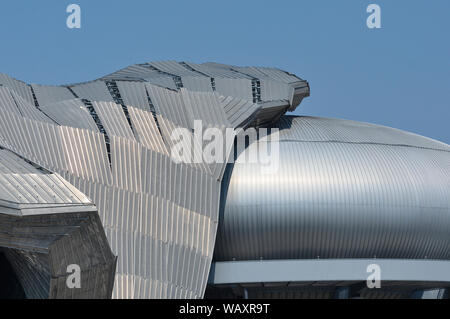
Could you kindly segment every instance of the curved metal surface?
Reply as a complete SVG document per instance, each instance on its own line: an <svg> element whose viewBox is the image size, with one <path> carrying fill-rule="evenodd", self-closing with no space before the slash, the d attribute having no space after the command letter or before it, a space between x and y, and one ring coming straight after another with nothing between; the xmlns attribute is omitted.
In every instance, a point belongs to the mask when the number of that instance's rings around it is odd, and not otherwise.
<svg viewBox="0 0 450 319"><path fill-rule="evenodd" d="M283 117L280 126L279 171L274 175L262 175L259 164L235 163L231 176L224 210L220 221L215 253L215 261L270 259L361 258L433 259L450 260L450 147L446 144L403 131L375 125L350 121L304 117Z"/></svg>
<svg viewBox="0 0 450 319"><path fill-rule="evenodd" d="M263 69L261 79L233 70L232 66L210 65L198 66L181 62L168 61L135 65L110 75L100 80L61 87L34 86L35 92L25 84L0 76L0 84L7 83L0 97L0 143L14 151L20 156L59 174L90 198L96 205L113 253L118 255L117 270L114 282L113 298L201 298L204 294L213 254L218 218L222 176L226 163L195 163L174 161L170 152L176 144L172 137L173 129L181 128L188 133L182 145L196 156L201 155L201 144L193 138L194 120L201 120L204 127L214 127L223 131L225 126L234 128L252 123L264 123L276 121L287 109L297 107L299 101L310 94L307 81L274 69ZM81 99L82 106L87 112L74 123L73 114L66 107L74 98ZM23 86L31 93L32 105L17 94ZM57 101L61 108L57 114L44 104ZM0 189L15 190L8 182L16 180L9 177ZM247 101L236 101L244 96ZM228 158L230 147L223 158Z"/></svg>

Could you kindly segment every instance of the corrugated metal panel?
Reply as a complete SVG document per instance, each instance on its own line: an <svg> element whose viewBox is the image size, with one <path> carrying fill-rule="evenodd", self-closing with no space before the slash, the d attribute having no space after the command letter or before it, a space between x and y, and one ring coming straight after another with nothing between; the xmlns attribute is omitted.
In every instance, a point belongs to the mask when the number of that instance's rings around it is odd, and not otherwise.
<svg viewBox="0 0 450 319"><path fill-rule="evenodd" d="M92 117L82 101L78 99L73 99L45 105L40 105L40 109L48 116L56 122L61 125L84 129L88 129L97 132L99 132L98 128Z"/></svg>
<svg viewBox="0 0 450 319"><path fill-rule="evenodd" d="M280 134L279 169L273 174L262 174L261 164L241 163L237 162L234 166L228 192L224 216L220 223L216 255L217 260L298 259L333 258L363 258L450 259L450 164L450 151L422 147L423 140L408 133L381 127L369 126L363 123L339 120L300 118L288 118L289 124ZM405 146L390 143L403 140L407 136L411 146ZM362 137L377 136L377 143L363 142ZM254 143L246 152L258 145ZM333 135L333 140L326 139ZM259 143L263 148L265 143Z"/></svg>
<svg viewBox="0 0 450 319"><path fill-rule="evenodd" d="M19 111L19 109L16 104L10 93L10 91L8 88L0 86L0 110L3 111L8 111L18 115L21 115Z"/></svg>
<svg viewBox="0 0 450 319"><path fill-rule="evenodd" d="M269 75L263 72L257 68L255 67L244 67L232 66L233 69L237 71L257 79L263 80L274 79L269 76ZM287 83L285 82L283 81L283 83Z"/></svg>
<svg viewBox="0 0 450 319"><path fill-rule="evenodd" d="M93 81L95 82L90 82L73 86L71 88L79 98L83 99L87 99L93 101L114 102L114 101L104 81Z"/></svg>
<svg viewBox="0 0 450 319"><path fill-rule="evenodd" d="M209 129L219 130L223 141L226 135L226 129L231 127L224 110L220 104L219 99L216 94L199 92L190 92L183 88L181 92L185 106L190 109L193 116L193 120L201 121L201 125L205 132ZM216 162L208 164L212 175L218 180L219 180L225 168L227 161L229 152L231 151L231 148L227 149L223 149L222 152L223 156ZM209 140L205 140L202 146L202 150L205 150L205 146L211 142ZM194 123L192 123L190 127L194 127ZM213 138L211 135L207 138Z"/></svg>
<svg viewBox="0 0 450 319"><path fill-rule="evenodd" d="M31 156L31 151L27 148L28 144L23 144L27 141L25 138L25 134L23 125L24 119L14 113L7 111L3 111L2 115L0 118L0 135L2 136L6 143L12 146L12 150L21 154L22 155L26 154Z"/></svg>
<svg viewBox="0 0 450 319"><path fill-rule="evenodd" d="M239 79L219 78L215 78L215 84L217 92L224 96L231 96L236 98L248 100L253 102L252 87L252 81L248 79Z"/></svg>
<svg viewBox="0 0 450 319"><path fill-rule="evenodd" d="M34 104L34 101L30 87L25 83L12 78L5 74L1 73L0 74L0 84L13 90L29 103Z"/></svg>
<svg viewBox="0 0 450 319"><path fill-rule="evenodd" d="M151 83L176 89L175 81L172 75L182 76L183 87L191 90L212 91L211 77L215 77L215 87L219 93L236 96L246 100L230 100L206 93L180 93L152 85L127 82L116 82L127 110L112 102L112 97L105 83L100 81L74 85L72 89L78 97L91 100L96 113L75 119L71 112L64 113L54 105L44 107L54 119L64 125L77 126L73 121L85 122L90 127L97 114L111 141L111 171L103 135L89 130L58 126L26 119L7 111L0 119L0 134L5 142L16 147L22 154L60 173L95 202L114 251L119 254L118 275L116 279L115 297L130 298L152 297L193 298L201 297L205 289L213 250L219 212L220 182L224 164L210 165L203 163L175 164L167 153L174 146L170 136L174 128L186 127L192 140L192 122L194 118L203 119L205 127L237 126L248 121L247 117L252 117L258 108L253 102L251 77L219 64L193 65L199 72L191 71L188 66L170 61L154 64L162 73L144 66L135 65L105 77L112 79L146 79ZM149 103L146 89L156 110L157 123ZM202 149L201 145L194 144L196 155ZM135 142L131 125L136 131L139 141ZM43 115L35 107L28 109ZM128 109L130 124L125 116Z"/></svg>
<svg viewBox="0 0 450 319"><path fill-rule="evenodd" d="M141 179L143 192L149 194L170 200L179 205L208 216L215 215L220 188L220 184L211 177L199 170L194 169L184 164L176 164L171 161L169 157L151 150L143 150L142 175ZM194 185L202 185L202 191L198 190Z"/></svg>
<svg viewBox="0 0 450 319"><path fill-rule="evenodd" d="M32 87L39 105L49 104L66 100L74 99L73 95L66 87L58 86L44 86L40 85L32 84Z"/></svg>
<svg viewBox="0 0 450 319"><path fill-rule="evenodd" d="M181 78L183 85L183 87L191 91L208 92L213 92L211 81L211 78L207 77L197 76L182 76Z"/></svg>
<svg viewBox="0 0 450 319"><path fill-rule="evenodd" d="M146 90L144 83L140 82L122 81L117 81L117 86L121 94L123 101L128 107L132 106L146 111L150 111L150 108Z"/></svg>
<svg viewBox="0 0 450 319"><path fill-rule="evenodd" d="M186 128L181 129L185 129L182 136L184 137L179 140L174 140L178 136L171 137L175 129L181 128L167 119L160 115L157 115L158 124L161 130L161 133L168 149L169 155L172 159L176 159L176 162L184 163L189 165L208 174L211 174L211 171L209 167L203 160L203 148L199 141L195 139L192 133ZM187 161L179 154L175 153L175 148L173 148L179 144L180 144L184 152L189 151Z"/></svg>
<svg viewBox="0 0 450 319"><path fill-rule="evenodd" d="M194 249L204 255L209 254L210 242L211 238L209 236L208 230L211 220L206 216L178 205L166 199L147 194L143 194L141 207L142 211L140 215L141 219L138 223L139 227L135 230L139 231L142 236L149 236L157 240L170 243L170 245L185 246ZM139 270L142 271L146 269L144 262ZM137 275L144 275L142 272Z"/></svg>
<svg viewBox="0 0 450 319"><path fill-rule="evenodd" d="M226 65L221 65L214 63L208 63L198 64L187 62L187 64L194 69L207 75L214 78L218 78L241 79L252 79L245 75L232 70L230 66Z"/></svg>
<svg viewBox="0 0 450 319"><path fill-rule="evenodd" d="M17 106L18 106L20 113L26 118L27 118L42 122L46 122L50 123L55 124L51 119L38 109L35 106L24 99L19 95L13 91L10 92L15 101Z"/></svg>
<svg viewBox="0 0 450 319"><path fill-rule="evenodd" d="M184 106L190 110L189 114L192 114L192 120L201 120L204 126L209 125L213 125L218 127L225 126L229 127L230 124L217 96L213 93L193 92L189 91L185 89L181 89L181 96L184 103ZM188 127L194 128L194 124L195 123L191 122Z"/></svg>
<svg viewBox="0 0 450 319"><path fill-rule="evenodd" d="M192 172L188 174L182 173L183 169L180 174L174 175L170 174L167 176L173 176L173 183L178 184L177 194L182 195L176 200L181 203L188 203L200 208L205 213L210 214L212 210L217 212L218 208L218 197L219 187L218 183L213 184L210 178L205 178L206 176L197 172L193 178L191 175L193 171L189 170L185 172ZM185 227L199 227L202 225L206 225L201 227L206 227L205 230L195 232L196 236L192 237L186 235L192 234L190 228L186 228L185 237L178 237L179 235L172 232L170 236L176 236L177 242L183 238L183 240L187 240L187 244L195 246L202 247L202 250L208 250L210 257L212 253L212 245L216 226L211 226L210 223L205 224L207 220L205 215L204 217L195 214L191 216L199 216L189 218L185 221L188 222ZM189 269L187 273L180 272L184 275L178 280L184 280L183 283L187 285L192 285L197 288L198 282L193 280L190 281L186 278L192 278L196 274L199 276L205 274L207 275L207 263L202 262L202 269L205 271L198 272L195 265L205 258L203 257L195 257L196 253L193 253L192 257L184 257L182 260L185 265L184 269ZM133 247L140 247L141 243L127 239L127 234L122 235L122 244L115 246L120 255L124 256L124 264L122 269L130 269L126 267L132 267L129 263L135 262L136 257L132 255ZM154 291L152 297L159 296L167 297L180 295L194 297L202 296L202 287L194 292L184 288L169 288L171 285L166 284L165 288L161 292ZM205 202L205 199L195 199L197 195L193 195L197 192L188 195L184 195L181 188L181 185L187 185L188 182L194 185L206 185L206 191L203 196L210 198L215 198L216 205L211 201ZM119 292L123 298L124 297L136 296L138 287L131 284L131 283L137 281L128 279L131 275L124 275L128 278L121 286L124 291ZM117 199L112 199L110 200L106 198L102 199L96 199L95 203L108 202L115 203L113 206L121 210L121 215L125 211L122 207L134 207L128 205L127 201L123 202L127 197L117 197ZM94 194L98 194L97 187L91 186L96 184L88 181L87 181L83 182L84 186L92 190ZM173 204L166 200L166 207L173 209L177 208L178 211L184 212L186 209L179 206L172 206ZM170 267L162 267L158 272L162 270L165 274L163 278L167 278L167 276L174 276L170 271ZM110 210L100 214L104 216L112 213L112 210L105 204L97 204L101 207L107 207L103 209ZM161 255L157 254L156 256L162 256L161 262L162 261L166 260L168 251L165 247L161 252ZM127 216L133 217L136 213L135 207L127 210ZM170 220L174 220L175 217L167 217L167 226L175 227ZM114 189L106 192L100 192L100 197L103 197L107 194L114 194ZM174 186L169 184L164 187L166 193ZM110 234L109 238L112 239L112 243L116 242L119 243L113 239L119 236L114 237ZM186 176L186 179L179 180L177 176ZM155 254L150 254L153 256L152 260L157 261L161 259L154 259ZM217 193L216 197L212 196L210 192ZM185 249L182 249L177 251L182 254ZM124 225L129 225L127 221L120 225ZM73 159L79 162L83 160L80 159ZM170 168L169 172L174 172L174 170ZM127 194L129 193L121 191L122 194ZM214 214L216 220L218 214ZM175 271L181 272L180 268ZM179 256L173 256L179 258L184 255ZM163 168L161 171L166 172ZM108 220L106 216L104 220ZM175 197L175 194L170 195ZM93 195L88 195L93 198ZM177 219L182 217L180 215ZM201 238L197 236L202 235ZM200 218L197 222L196 219ZM159 164L157 167L161 167ZM81 185L79 189L82 189ZM87 189L85 193L88 193ZM141 227L140 225L135 227ZM181 225L176 227L181 227Z"/></svg>
<svg viewBox="0 0 450 319"><path fill-rule="evenodd" d="M146 84L147 90L152 102L155 107L157 113L160 114L172 122L187 128L191 128L192 119L192 115L188 113L186 107L183 102L182 96L177 92L166 89L152 85Z"/></svg>
<svg viewBox="0 0 450 319"><path fill-rule="evenodd" d="M1 134L8 143L14 146L14 150L26 157L47 168L53 168L64 165L61 159L62 147L59 135L55 131L56 126L28 119L25 119L10 112L5 111L0 119L1 122L0 129Z"/></svg>
<svg viewBox="0 0 450 319"><path fill-rule="evenodd" d="M177 90L173 77L159 74L160 73L155 73L155 75L151 75L144 78L146 82L156 85L174 90Z"/></svg>
<svg viewBox="0 0 450 319"><path fill-rule="evenodd" d="M5 111L11 112L17 115L43 122L55 123L32 105L30 104L19 95L13 91L8 88L4 87L0 87L0 108Z"/></svg>
<svg viewBox="0 0 450 319"><path fill-rule="evenodd" d="M265 74L269 77L275 80L277 80L286 83L294 83L300 81L304 81L294 75L293 75L281 70L275 68L261 67L256 67L257 70Z"/></svg>
<svg viewBox="0 0 450 319"><path fill-rule="evenodd" d="M123 111L121 106L113 102L91 102L102 123L109 136L119 136L134 140L134 135L130 127L126 117Z"/></svg>
<svg viewBox="0 0 450 319"><path fill-rule="evenodd" d="M224 126L219 127L213 126L204 127L204 139L203 146L204 160L211 172L212 177L216 180L221 180L233 148L233 144L236 132L231 128ZM222 140L219 145L214 142L218 140Z"/></svg>
<svg viewBox="0 0 450 319"><path fill-rule="evenodd" d="M450 151L450 146L444 143L412 133L388 127L366 123L347 120L310 117L284 117L279 124L281 129L292 127L289 131L280 130L280 138L285 139L285 132L288 139L293 138L304 141L334 141L358 143L365 143L403 145L407 145L427 148L440 149Z"/></svg>
<svg viewBox="0 0 450 319"><path fill-rule="evenodd" d="M30 152L25 152L25 145L21 141L25 141L23 135L23 126L20 125L24 122L22 117L16 115L16 113L12 113L4 110L0 119L0 134L5 141L10 147L10 149L22 155L26 154L30 156Z"/></svg>
<svg viewBox="0 0 450 319"><path fill-rule="evenodd" d="M111 187L106 185L87 180L80 177L74 175L66 171L61 174L65 179L91 199L95 204L98 210L99 216L101 220L104 227L111 226L111 192Z"/></svg>
<svg viewBox="0 0 450 319"><path fill-rule="evenodd" d="M268 80L260 80L261 86L261 99L264 101L270 101L283 100L290 101L294 92L294 88L291 86L280 82Z"/></svg>
<svg viewBox="0 0 450 319"><path fill-rule="evenodd" d="M253 115L258 111L260 107L255 103L248 100L244 100L231 97L218 96L221 105L225 112L227 116L228 120L234 128L235 127L242 126L250 120L251 120Z"/></svg>
<svg viewBox="0 0 450 319"><path fill-rule="evenodd" d="M91 181L99 182L105 185L110 185L111 181L111 171L109 165L104 138L103 134L93 132L88 130L84 130L62 126L59 129L60 134L63 141L64 151L68 171L73 174Z"/></svg>
<svg viewBox="0 0 450 319"><path fill-rule="evenodd" d="M141 152L142 146L136 142L123 138L117 136L113 136L111 142L111 157L112 175L113 185L122 189L130 191L139 192L141 191Z"/></svg>
<svg viewBox="0 0 450 319"><path fill-rule="evenodd" d="M1 134L0 132L0 147L6 148L11 150L15 149L10 143L6 141L6 140Z"/></svg>
<svg viewBox="0 0 450 319"><path fill-rule="evenodd" d="M147 68L139 65L134 65L130 66L113 73L102 78L104 80L131 80L143 79L147 76L150 76L158 73Z"/></svg>
<svg viewBox="0 0 450 319"><path fill-rule="evenodd" d="M60 177L54 174L48 174L32 166L10 151L0 149L0 199L9 201L20 204L91 204L88 200L78 192L74 192L63 183Z"/></svg>
<svg viewBox="0 0 450 319"><path fill-rule="evenodd" d="M150 62L149 64L154 67L161 71L178 76L194 76L198 77L200 75L197 73L189 70L184 67L177 62L175 61L160 61L156 62Z"/></svg>
<svg viewBox="0 0 450 319"><path fill-rule="evenodd" d="M139 142L148 148L163 154L168 154L167 148L164 142L153 117L152 113L141 110L133 107L129 107L128 109L133 126L138 137Z"/></svg>
<svg viewBox="0 0 450 319"><path fill-rule="evenodd" d="M64 159L63 142L59 133L59 127L54 125L49 124L25 119L24 126L27 131L27 140L30 144L31 154L40 164L51 169L60 168L65 168L66 163Z"/></svg>
<svg viewBox="0 0 450 319"><path fill-rule="evenodd" d="M263 102L258 104L260 107L256 114L254 123L259 126L272 127L280 118L280 117L284 115L289 107L289 102L285 100L279 101Z"/></svg>
<svg viewBox="0 0 450 319"><path fill-rule="evenodd" d="M106 212L100 213L107 215L104 222L106 233L114 252L119 255L118 267L114 298L174 298L179 296L192 297L201 297L203 293L203 277L207 278L209 266L208 262L211 258L216 226L216 222L211 222L210 218L175 204L169 200L143 193L142 195L111 187L100 196L111 196L101 201ZM151 162L157 167L161 168L160 160ZM90 183L74 182L75 185L89 185ZM192 183L200 183L195 178ZM196 202L192 198L185 201ZM146 175L151 174L148 170Z"/></svg>

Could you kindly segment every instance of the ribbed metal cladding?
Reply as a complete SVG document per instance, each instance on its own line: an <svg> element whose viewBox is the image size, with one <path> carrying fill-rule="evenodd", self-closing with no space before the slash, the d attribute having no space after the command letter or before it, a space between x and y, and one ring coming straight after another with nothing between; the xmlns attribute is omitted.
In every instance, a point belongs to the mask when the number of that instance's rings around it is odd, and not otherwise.
<svg viewBox="0 0 450 319"><path fill-rule="evenodd" d="M293 111L299 105L303 98L309 96L309 86L307 81L285 71L273 68L253 67L241 67L215 63L208 63L198 64L190 62L160 61L130 66L102 78L104 80L122 80L146 82L175 91L180 89L180 81L182 87L190 91L205 92L216 92L224 96L244 100L251 102L284 101L290 105L288 110ZM271 111L275 121L285 112L284 108L280 111L275 108ZM271 123L265 117L262 121L255 121L256 125ZM136 100L128 101L133 106L140 107L132 103L141 104ZM164 114L171 120L178 124L170 115ZM142 93L137 94L141 96L138 100L142 100ZM118 85L120 90L125 88ZM128 93L122 92L122 96ZM263 113L263 117L268 113Z"/></svg>
<svg viewBox="0 0 450 319"><path fill-rule="evenodd" d="M215 255L215 260L296 259L335 258L367 258L450 259L450 147L443 143L398 130L380 126L350 121L302 117L284 117L281 122L279 157L279 170L273 175L261 175L261 165L236 163L233 169L218 233Z"/></svg>
<svg viewBox="0 0 450 319"><path fill-rule="evenodd" d="M69 126L82 129L88 129L93 131L99 133L99 130L95 122L92 118L84 104L81 100L77 99L72 99L40 106L40 109L50 118L60 125Z"/></svg>
<svg viewBox="0 0 450 319"><path fill-rule="evenodd" d="M32 83L32 87L39 104L42 105L54 103L62 101L67 100L73 99L73 95L66 87L56 86L44 86L33 84Z"/></svg>
<svg viewBox="0 0 450 319"><path fill-rule="evenodd" d="M105 82L101 81L90 82L76 85L70 87L80 99L85 99L94 101L109 102L114 102L114 100L109 92Z"/></svg>
<svg viewBox="0 0 450 319"><path fill-rule="evenodd" d="M134 140L134 134L127 121L127 119L120 105L113 102L91 102L95 110L104 126L106 131L109 136L119 136L130 139L130 140Z"/></svg>
<svg viewBox="0 0 450 319"><path fill-rule="evenodd" d="M0 87L0 110L4 110L30 119L34 119L42 122L55 123L51 119L33 105L32 105L13 90L7 87Z"/></svg>
<svg viewBox="0 0 450 319"><path fill-rule="evenodd" d="M139 65L133 65L128 67L127 67L118 71L108 75L102 78L102 80L141 80L145 77L155 73L157 72L150 70L149 69Z"/></svg>
<svg viewBox="0 0 450 319"><path fill-rule="evenodd" d="M9 202L13 202L23 204L60 204L64 203L79 204L85 204L90 203L85 196L78 192L67 188L60 177L55 174L46 174L38 169L22 160L20 157L9 151L0 149L0 198Z"/></svg>
<svg viewBox="0 0 450 319"><path fill-rule="evenodd" d="M25 83L12 78L5 74L1 73L0 74L0 84L13 90L29 103L33 104L34 102L32 95L32 93L30 87Z"/></svg>
<svg viewBox="0 0 450 319"><path fill-rule="evenodd" d="M257 112L260 107L255 103L251 102L247 100L237 99L232 97L218 96L220 103L226 114L229 121L233 127L244 126L248 123Z"/></svg>
<svg viewBox="0 0 450 319"><path fill-rule="evenodd" d="M182 128L189 136L183 144L187 150L192 149L189 139L193 140L194 156L202 156L203 141L194 140L193 126L195 120L202 120L202 128L213 127L224 133L226 127L233 128L251 123L260 107L254 100L254 79L225 65L207 65L203 67L169 61L135 65L111 74L100 80L63 87L36 87L37 103L35 107L33 96L30 103L16 93L13 88L23 89L21 82L11 79L7 80L9 91L1 92L0 143L28 159L62 176L73 185L63 184L71 189L75 187L95 203L113 253L118 256L117 271L114 283L113 298L201 298L205 290L212 258L219 216L221 182L226 163L178 163L172 158L171 150L175 142L172 138L173 129ZM64 282L53 279L50 286L62 290ZM96 267L92 276L112 272ZM4 178L4 183L16 183L16 179ZM231 148L225 150L224 159L228 158ZM88 292L95 291L95 287L88 286ZM5 192L14 191L8 184ZM291 85L286 83L286 89L291 91ZM104 79L111 80L107 87ZM222 98L220 94L233 95Z"/></svg>
<svg viewBox="0 0 450 319"><path fill-rule="evenodd" d="M170 61L163 61L151 62L150 64L154 67L164 72L178 76L199 76L199 74L188 69L184 67L180 64L178 62L169 60Z"/></svg>
<svg viewBox="0 0 450 319"><path fill-rule="evenodd" d="M162 136L159 132L154 118L152 113L138 109L139 108L129 107L128 109L133 126L136 132L137 138L141 144L143 144L145 147L164 154L168 154L167 148L162 138Z"/></svg>
<svg viewBox="0 0 450 319"><path fill-rule="evenodd" d="M5 110L20 115L20 113L19 109L10 93L10 89L6 88L7 87L0 86L0 103L1 111Z"/></svg>
<svg viewBox="0 0 450 319"><path fill-rule="evenodd" d="M111 297L116 260L111 251L95 207L88 198L60 176L41 167L6 149L0 149L0 249L10 264L23 289L25 298L107 298ZM66 281L69 275L67 267L74 264L79 265L81 272L81 288L72 290L67 286Z"/></svg>
<svg viewBox="0 0 450 319"><path fill-rule="evenodd" d="M50 123L54 124L54 121L52 120L40 110L38 109L33 105L24 99L19 95L13 91L11 91L11 94L15 101L19 109L21 114L26 118L32 119L38 121Z"/></svg>
<svg viewBox="0 0 450 319"><path fill-rule="evenodd" d="M145 84L141 82L123 81L117 81L117 86L121 94L121 96L125 105L130 106L146 111L151 111L149 106L148 99L146 91Z"/></svg>
<svg viewBox="0 0 450 319"><path fill-rule="evenodd" d="M192 115L188 113L188 111L184 104L183 100L182 95L175 91L168 90L157 86L146 84L147 89L149 96L154 104L156 111L163 116L175 124L183 127L192 128L191 121L192 123Z"/></svg>
<svg viewBox="0 0 450 319"><path fill-rule="evenodd" d="M185 88L191 91L208 92L213 92L212 86L211 83L211 78L207 77L197 76L183 76L181 77L184 87Z"/></svg>

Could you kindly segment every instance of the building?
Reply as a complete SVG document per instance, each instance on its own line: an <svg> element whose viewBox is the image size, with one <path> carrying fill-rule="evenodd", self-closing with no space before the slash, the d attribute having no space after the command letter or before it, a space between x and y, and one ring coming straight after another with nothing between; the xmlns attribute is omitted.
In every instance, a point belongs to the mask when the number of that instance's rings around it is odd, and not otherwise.
<svg viewBox="0 0 450 319"><path fill-rule="evenodd" d="M342 120L285 116L286 111L293 111L310 92L308 82L282 70L262 67L239 67L220 64L166 61L134 65L91 82L61 86L28 85L5 75L0 75L0 145L4 151L19 158L35 168L57 177L65 187L77 193L77 198L57 199L67 206L58 216L62 220L72 212L72 206L84 207L95 222L96 209L113 254L118 256L112 298L200 298L205 297L445 297L450 280L450 145L391 128ZM279 136L279 167L271 176L260 174L261 164L243 161L230 164L229 158L244 158L253 148L273 143L258 133L259 140L248 142L245 150L224 149L223 160L215 163L188 161L177 163L172 156L174 129L185 128L191 143L186 145L195 156L204 145L195 139L196 123L199 119L202 129L215 128L224 133L230 127L243 134L245 129L267 127L280 129L270 131L268 136ZM21 277L10 254L4 254L1 264L17 277L11 287L22 288L26 297L103 297L90 291L60 295L33 295L30 282ZM102 283L109 292L115 258L103 243L95 252L106 252ZM14 240L6 236L8 207L0 205L0 239L0 246L9 250ZM370 264L381 268L382 288L369 289L366 284ZM84 260L55 254L54 258L62 267ZM45 223L44 215L53 213L53 207L48 211L38 210L36 223ZM0 203L7 201L9 188L0 185ZM14 248L24 254L29 254L29 246L24 245ZM104 240L103 230L86 234ZM27 179L34 175L30 169L22 172ZM22 196L31 196L33 189L26 188ZM6 160L6 170L16 169ZM56 204L50 197L44 204Z"/></svg>

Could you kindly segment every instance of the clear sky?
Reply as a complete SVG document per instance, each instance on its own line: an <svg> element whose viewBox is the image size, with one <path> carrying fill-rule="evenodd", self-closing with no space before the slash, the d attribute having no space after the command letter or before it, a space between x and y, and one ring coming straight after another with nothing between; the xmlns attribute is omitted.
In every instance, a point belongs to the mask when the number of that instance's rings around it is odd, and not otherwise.
<svg viewBox="0 0 450 319"><path fill-rule="evenodd" d="M200 62L211 61L239 65L275 66L291 72L309 81L311 86L311 97L305 100L295 113L301 114L351 119L381 124L407 130L450 143L450 0L444 0L295 0L291 1L211 0L172 1L140 0L119 1L113 0L42 0L38 1L2 0L0 4L0 71L27 82L45 84L64 84L91 80L131 64L155 60L172 60ZM72 3L80 4L82 11L82 26L80 30L68 29L66 25L66 6ZM366 25L366 8L371 2L381 6L382 29L368 29Z"/></svg>

